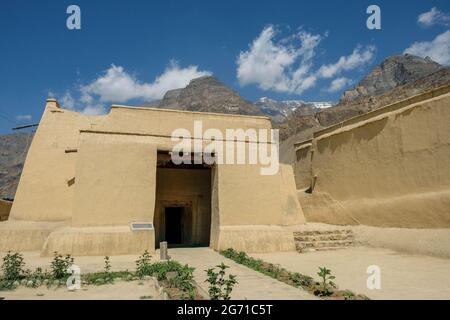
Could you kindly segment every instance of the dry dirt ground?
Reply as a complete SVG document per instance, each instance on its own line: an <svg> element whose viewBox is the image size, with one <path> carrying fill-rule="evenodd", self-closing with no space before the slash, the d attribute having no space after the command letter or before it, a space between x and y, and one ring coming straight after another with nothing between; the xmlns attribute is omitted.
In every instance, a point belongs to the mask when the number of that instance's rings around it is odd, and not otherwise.
<svg viewBox="0 0 450 320"><path fill-rule="evenodd" d="M364 294L373 299L450 299L450 259L445 259L422 255L403 254L387 249L364 247L355 247L346 249L331 251L312 252L299 254L295 252L284 252L261 254L252 254L253 257L280 265L290 271L313 276L317 279L318 266L324 266L331 270L336 277L335 281L341 289L349 289L357 293ZM380 266L381 276L381 289L375 289L371 290L367 288L367 280L369 276L366 269L372 265Z"/></svg>
<svg viewBox="0 0 450 320"><path fill-rule="evenodd" d="M64 287L47 289L46 287L42 286L38 288L28 288L21 286L15 290L11 291L0 291L0 297L7 299L50 299L66 299L75 300L79 299L84 300L123 300L146 299L159 299L159 295L154 286L153 282L149 280L143 280L141 281L115 281L114 284L97 285L82 285L81 290L69 291ZM82 274L87 273L103 271L104 265L104 257L98 256L88 256L84 257L75 257L75 264L80 266ZM22 252L26 264L25 268L33 270L37 267L50 270L50 263L53 257L41 257L39 252ZM112 271L135 270L135 261L139 257L136 255L123 255L119 256L111 257ZM7 253L0 253L0 260Z"/></svg>
<svg viewBox="0 0 450 320"><path fill-rule="evenodd" d="M20 287L12 291L0 291L0 297L3 297L7 300L94 300L119 300L158 299L159 295L154 286L152 281L147 280L145 281L117 281L113 284L109 284L97 286L93 285L83 285L80 290L70 291L66 287L54 288L49 288L42 286L38 288L34 288Z"/></svg>
<svg viewBox="0 0 450 320"><path fill-rule="evenodd" d="M203 291L207 292L209 286L205 283L206 275L205 270L223 262L230 266L227 272L237 275L238 283L232 293L232 299L262 299L266 300L287 299L299 300L316 299L313 295L270 278L227 259L209 248L177 248L169 250L169 254L175 261L195 267L194 279ZM141 292L136 290L144 289L144 286L137 286L138 280L129 283L123 282L116 284L111 288L113 292L109 292L105 285L101 286L89 286L85 292L69 292L65 289L61 289L54 292L39 289L20 288L14 291L2 291L0 295L10 299L78 299L124 299L139 299L139 297L148 295L155 296L150 290ZM79 266L82 274L97 271L102 271L104 266L104 257L98 256L91 256L87 257L75 257L75 264ZM138 257L133 255L111 256L112 271L135 270L135 262ZM37 267L50 268L51 257L41 257L38 252L23 252L27 268L33 269ZM159 252L153 255L154 261L159 256ZM35 296L39 293L44 293L44 296ZM1 260L5 253L0 253Z"/></svg>

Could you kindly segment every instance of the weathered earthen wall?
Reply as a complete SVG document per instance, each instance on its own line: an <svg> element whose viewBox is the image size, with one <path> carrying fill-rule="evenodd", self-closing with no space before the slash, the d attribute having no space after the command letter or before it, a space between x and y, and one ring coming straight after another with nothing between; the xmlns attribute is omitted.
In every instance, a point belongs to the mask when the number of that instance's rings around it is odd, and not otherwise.
<svg viewBox="0 0 450 320"><path fill-rule="evenodd" d="M157 150L155 144L145 143L140 139L122 141L121 136L81 133L76 167L75 192L72 222L72 226L76 227L106 225L128 225L132 222L153 221L153 210L155 205L156 163Z"/></svg>
<svg viewBox="0 0 450 320"><path fill-rule="evenodd" d="M217 129L223 133L223 138L214 137L216 141L234 141L234 137L226 138L225 129L271 129L271 124L268 118L114 106L108 115L96 117L83 115L60 108L55 100L49 100L27 157L9 223L0 226L0 240L6 238L17 239L29 230L33 230L29 243L34 243L30 250L42 245L42 254L50 254L55 251L80 255L103 255L141 253L145 250L153 251L155 247L155 229L135 230L130 227L131 222L155 223L155 210L159 210L156 198L174 197L178 200L197 193L212 195L197 201L197 205L205 214L208 206L211 213L211 237L210 246L215 249L235 248L248 251L263 252L295 249L292 232L285 227L304 223L304 217L297 198L293 174L291 167L283 164L275 175L261 175L260 169L267 166L254 163L214 165L211 171L210 183L195 183L194 177L184 177L182 173L176 179L185 181L186 190L167 185L163 175L157 184L157 151L170 151L177 142L171 140L172 131L182 128L195 134L194 121L202 120L202 130ZM267 141L239 141L247 149ZM198 230L206 229L210 219L200 219ZM193 140L208 145L211 139L194 136ZM202 232L198 232L195 243L204 241ZM8 240L8 249L0 245L0 250L14 249ZM26 228L18 220L28 223L37 222ZM156 191L158 183L162 190Z"/></svg>
<svg viewBox="0 0 450 320"><path fill-rule="evenodd" d="M277 175L269 176L262 176L259 172L259 166L231 165L218 166L218 185L219 229L216 249L225 249L230 247L251 252L266 252L295 250L295 245L293 240L292 231L284 226L300 225L305 223L303 213L295 192L295 183L291 166L281 164Z"/></svg>
<svg viewBox="0 0 450 320"><path fill-rule="evenodd" d="M80 128L94 126L104 118L103 116L91 117L59 108L57 101L49 100L47 104L27 155L11 211L10 220L37 221L65 221L70 220L72 216L73 192L74 188L70 186L70 180L75 177L76 153L65 153L67 149L77 148Z"/></svg>
<svg viewBox="0 0 450 320"><path fill-rule="evenodd" d="M337 224L361 224L377 226L408 227L450 227L450 93L445 93L436 97L397 108L391 107L379 110L371 116L366 115L361 121L353 121L341 127L335 126L334 130L326 130L319 132L313 140L314 153L311 164L311 176L318 176L314 191L311 195L299 190L299 196L307 221L323 222Z"/></svg>

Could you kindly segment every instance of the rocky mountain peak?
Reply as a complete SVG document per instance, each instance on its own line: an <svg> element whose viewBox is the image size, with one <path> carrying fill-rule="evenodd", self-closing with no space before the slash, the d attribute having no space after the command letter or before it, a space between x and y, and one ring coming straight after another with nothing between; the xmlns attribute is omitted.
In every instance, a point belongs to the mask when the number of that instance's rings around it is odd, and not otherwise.
<svg viewBox="0 0 450 320"><path fill-rule="evenodd" d="M212 76L203 76L192 80L185 88L170 90L164 95L163 99L152 103L152 105L162 108L206 112L212 112L232 114L259 115L263 113L252 103L241 98L239 94L224 84L224 83Z"/></svg>
<svg viewBox="0 0 450 320"><path fill-rule="evenodd" d="M365 96L376 96L381 95L394 88L427 76L444 68L444 67L430 59L429 57L423 58L409 54L404 54L402 55L396 55L388 57L380 64L373 68L371 72L359 82L355 88L345 91L341 97L341 101L350 101Z"/></svg>

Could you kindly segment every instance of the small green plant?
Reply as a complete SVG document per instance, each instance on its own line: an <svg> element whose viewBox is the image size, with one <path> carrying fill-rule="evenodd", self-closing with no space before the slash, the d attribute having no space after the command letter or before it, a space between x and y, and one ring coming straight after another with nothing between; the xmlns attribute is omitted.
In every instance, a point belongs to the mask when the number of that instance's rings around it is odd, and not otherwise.
<svg viewBox="0 0 450 320"><path fill-rule="evenodd" d="M111 270L111 265L110 258L109 256L105 256L104 261L104 272L107 274L109 274Z"/></svg>
<svg viewBox="0 0 450 320"><path fill-rule="evenodd" d="M280 266L269 263L266 271L270 274L273 278L278 279L283 272L284 271Z"/></svg>
<svg viewBox="0 0 450 320"><path fill-rule="evenodd" d="M155 276L169 288L170 295L176 298L185 299L195 299L196 293L193 277L194 268L184 265L172 260L154 263L151 263L151 256L146 250L143 255L136 260L137 272L131 272L127 270L115 272L111 270L111 261L109 256L105 256L104 261L104 270L100 272L85 274L82 275L82 283L98 285L106 284L118 279L129 281L137 280L146 276ZM23 270L25 264L21 255L9 252L4 258L2 266L3 275L0 278L0 290L11 290L21 285L33 288L41 286L62 285L71 274L69 268L73 265L74 259L71 255L63 256L54 251L54 256L51 262L51 269L49 273L41 268L37 268L33 273L31 270Z"/></svg>
<svg viewBox="0 0 450 320"><path fill-rule="evenodd" d="M172 260L151 263L151 256L146 250L143 255L136 261L136 275L140 278L147 276L155 276L159 281L163 281L167 283L169 287L178 289L182 296L176 295L183 299L195 299L195 289L193 283L193 274L194 268L192 268L187 265L182 266L179 262ZM167 273L173 273L174 275L169 278Z"/></svg>
<svg viewBox="0 0 450 320"><path fill-rule="evenodd" d="M110 283L114 282L114 276L111 271L111 263L110 258L109 256L105 256L104 261L104 280L106 283Z"/></svg>
<svg viewBox="0 0 450 320"><path fill-rule="evenodd" d="M317 273L321 279L321 281L316 288L315 292L314 293L319 296L329 296L333 294L335 287L336 289L336 285L332 280L336 279L334 278L336 277L331 274L331 270L326 268L327 267L319 267L319 272Z"/></svg>
<svg viewBox="0 0 450 320"><path fill-rule="evenodd" d="M0 290L10 290L15 288L19 285L19 281L25 279L27 272L23 269L25 265L23 257L20 253L11 253L11 251L7 251L9 252L3 257L3 262L1 268L2 272L2 276L0 278Z"/></svg>
<svg viewBox="0 0 450 320"><path fill-rule="evenodd" d="M144 296L140 296L140 298L138 299L144 300L148 299L152 299L153 297L149 295L146 296L145 294Z"/></svg>
<svg viewBox="0 0 450 320"><path fill-rule="evenodd" d="M211 268L207 270L205 270L207 274L207 278L205 282L209 282L209 288L208 292L211 300L230 300L232 291L235 284L237 284L236 275L228 275L228 278L225 277L226 273L226 269L230 266L226 266L223 262L215 267L219 269L217 273L215 268Z"/></svg>
<svg viewBox="0 0 450 320"><path fill-rule="evenodd" d="M176 274L174 277L167 280L170 286L175 287L182 291L181 299L187 300L191 300L195 299L195 291L193 283L194 281L193 271L196 269L188 266L187 264L183 266L178 263ZM166 277L167 279L167 272Z"/></svg>
<svg viewBox="0 0 450 320"><path fill-rule="evenodd" d="M133 274L131 272L127 271L110 272L107 274L103 271L104 272L100 272L85 274L82 275L82 281L83 281L87 284L101 285L113 282L115 278L116 279L124 279L133 278Z"/></svg>
<svg viewBox="0 0 450 320"><path fill-rule="evenodd" d="M251 257L249 257L246 253L242 251L238 252L231 248L221 251L221 254L228 258L233 260L238 263L246 266L257 271L264 272L263 261L259 259L255 259Z"/></svg>
<svg viewBox="0 0 450 320"><path fill-rule="evenodd" d="M295 286L300 287L306 289L310 288L313 285L314 281L312 277L300 274L301 273L290 273L289 275L289 279Z"/></svg>
<svg viewBox="0 0 450 320"><path fill-rule="evenodd" d="M247 254L245 252L241 251L236 255L236 262L240 263L241 264L247 262L248 258Z"/></svg>
<svg viewBox="0 0 450 320"><path fill-rule="evenodd" d="M153 271L153 267L151 261L151 256L146 249L143 254L143 255L140 256L136 262L136 274L141 278L145 276L152 275Z"/></svg>
<svg viewBox="0 0 450 320"><path fill-rule="evenodd" d="M9 250L3 259L3 262L1 267L2 271L2 279L9 281L14 281L23 279L25 276L25 272L24 268L25 264L23 257L20 253L12 253Z"/></svg>
<svg viewBox="0 0 450 320"><path fill-rule="evenodd" d="M343 296L345 300L355 300L356 298L355 294L351 291L350 290L346 290L343 292Z"/></svg>
<svg viewBox="0 0 450 320"><path fill-rule="evenodd" d="M64 280L68 278L71 274L68 270L73 264L75 259L68 254L64 257L56 252L55 250L54 255L54 257L51 263L51 267L52 275L53 278L59 280Z"/></svg>
<svg viewBox="0 0 450 320"><path fill-rule="evenodd" d="M35 271L31 273L31 272L27 275L27 279L28 281L32 281L33 285L33 287L39 287L42 283L43 285L44 281L49 279L52 277L50 273L40 267L37 267Z"/></svg>

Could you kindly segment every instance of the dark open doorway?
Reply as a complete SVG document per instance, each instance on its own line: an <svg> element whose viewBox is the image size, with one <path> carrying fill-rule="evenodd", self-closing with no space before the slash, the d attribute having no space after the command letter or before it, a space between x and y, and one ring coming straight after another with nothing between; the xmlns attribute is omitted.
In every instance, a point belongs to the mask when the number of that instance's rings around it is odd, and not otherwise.
<svg viewBox="0 0 450 320"><path fill-rule="evenodd" d="M184 217L185 207L165 207L165 237L168 244L173 245L179 245L183 243L184 223Z"/></svg>
<svg viewBox="0 0 450 320"><path fill-rule="evenodd" d="M155 247L158 248L161 241L167 241L169 247L184 247L209 246L210 242L211 220L211 167L203 164L179 165L172 164L169 154L159 152L156 174L156 192L154 222L155 230Z"/></svg>

